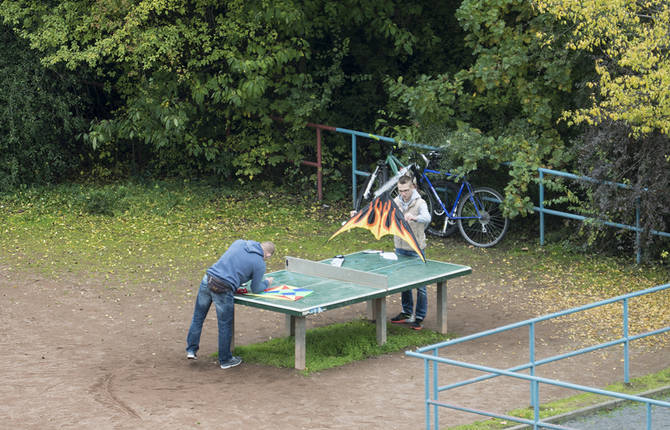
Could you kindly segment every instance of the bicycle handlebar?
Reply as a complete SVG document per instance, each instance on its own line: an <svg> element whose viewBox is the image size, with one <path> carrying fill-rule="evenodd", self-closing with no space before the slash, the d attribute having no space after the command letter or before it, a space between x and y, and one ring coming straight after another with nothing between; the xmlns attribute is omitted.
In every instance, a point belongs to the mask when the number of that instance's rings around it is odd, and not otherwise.
<svg viewBox="0 0 670 430"><path fill-rule="evenodd" d="M427 156L423 153L419 153L419 155L425 164L426 169L432 161L438 161L441 157L441 153L437 151L430 151Z"/></svg>

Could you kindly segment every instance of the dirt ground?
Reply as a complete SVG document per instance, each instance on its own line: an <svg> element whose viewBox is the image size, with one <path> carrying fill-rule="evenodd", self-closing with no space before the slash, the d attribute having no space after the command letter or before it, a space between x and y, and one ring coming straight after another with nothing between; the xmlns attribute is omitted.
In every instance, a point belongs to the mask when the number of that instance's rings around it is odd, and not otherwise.
<svg viewBox="0 0 670 430"><path fill-rule="evenodd" d="M3 428L34 429L102 428L107 429L186 429L195 428L240 429L425 429L423 362L399 352L306 376L292 370L246 364L222 371L210 354L216 352L216 316L212 309L205 324L198 361L185 360L185 339L192 313L193 301L186 303L183 296L143 288L130 295L91 279L56 281L16 271L0 264L0 421ZM487 276L486 267L473 267L473 274L448 282L448 331L461 336L537 316L527 306L532 285L510 288ZM622 354L617 349L608 354L596 353L540 368L539 375L600 387L623 379ZM515 330L492 338L459 346L448 353L451 358L496 366L511 366L528 360L528 331ZM492 382L467 387L440 399L474 408L501 412L528 405L528 385L498 378ZM243 306L236 306L236 344L253 343L283 335L283 316ZM670 348L652 352L633 350L631 377L654 372L669 366ZM538 326L539 357L571 346L559 325ZM363 304L324 313L308 320L308 328L363 317L367 308ZM440 415L440 427L473 422L479 417L445 410ZM472 373L456 368L440 370L440 383L460 380ZM567 394L543 385L541 392L544 400ZM399 311L399 297L391 297L388 304L389 317ZM199 278L176 288L195 292ZM435 328L434 313L429 309L426 327ZM434 304L434 285L429 288L429 303Z"/></svg>

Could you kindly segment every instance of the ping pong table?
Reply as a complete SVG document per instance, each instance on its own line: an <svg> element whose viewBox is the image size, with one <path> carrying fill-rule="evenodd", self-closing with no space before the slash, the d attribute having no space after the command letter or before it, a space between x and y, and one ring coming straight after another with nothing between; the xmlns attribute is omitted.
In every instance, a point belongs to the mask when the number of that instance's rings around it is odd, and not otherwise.
<svg viewBox="0 0 670 430"><path fill-rule="evenodd" d="M427 259L425 264L419 258L397 255L397 260L385 258L380 251L363 251L346 255L340 268L331 264L332 258L318 262L291 257L286 257L286 269L265 275L274 278L273 286L284 284L313 291L312 293L296 301L235 294L235 303L286 314L288 334L295 337L295 369L305 370L306 341L306 317L333 309L361 302L370 302L372 310L372 318L376 323L376 337L379 345L386 343L386 296L433 283L437 283L436 312L438 330L442 333L447 333L447 297L446 280L472 273L470 267Z"/></svg>

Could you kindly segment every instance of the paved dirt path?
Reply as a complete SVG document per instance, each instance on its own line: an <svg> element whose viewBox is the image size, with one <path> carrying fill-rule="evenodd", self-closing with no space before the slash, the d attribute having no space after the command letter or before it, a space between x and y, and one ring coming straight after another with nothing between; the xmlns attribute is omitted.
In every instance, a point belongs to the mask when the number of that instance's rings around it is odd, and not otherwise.
<svg viewBox="0 0 670 430"><path fill-rule="evenodd" d="M113 429L206 429L424 429L423 382L423 363L398 352L305 377L292 370L246 364L224 371L209 356L216 351L216 316L212 310L205 324L198 361L185 360L185 339L193 307L175 293L151 292L150 287L130 295L106 288L90 280L54 281L0 267L0 421L5 428L34 429L106 428ZM473 267L473 275L449 281L449 331L459 336L534 317L524 308L532 285L511 289L488 277L486 267ZM449 355L461 360L505 367L527 361L527 332L515 331L455 348ZM540 375L600 386L622 379L621 355L615 353L597 354L540 370ZM528 404L527 384L504 384L498 379L486 385L464 388L451 401L471 407L502 412ZM283 335L283 317L269 312L240 306L236 308L236 343L252 343ZM631 372L633 377L667 367L670 348L652 354L635 352ZM365 304L328 312L308 321L308 327L364 317ZM558 326L538 326L538 337L548 346L540 346L540 355L569 346ZM444 411L440 418L441 427L475 421L477 416ZM441 382L461 380L468 373L458 369L441 370ZM399 312L399 297L390 298L388 315ZM541 388L544 399L566 394L549 388ZM195 291L199 278L178 288ZM590 372L574 374L578 366L591 366ZM429 308L428 329L436 325ZM430 303L434 303L434 287L429 287Z"/></svg>

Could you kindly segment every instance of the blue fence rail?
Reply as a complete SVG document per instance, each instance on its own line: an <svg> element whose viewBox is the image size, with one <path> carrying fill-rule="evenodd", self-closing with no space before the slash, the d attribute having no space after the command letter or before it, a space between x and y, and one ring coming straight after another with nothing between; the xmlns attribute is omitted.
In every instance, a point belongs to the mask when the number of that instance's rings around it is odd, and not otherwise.
<svg viewBox="0 0 670 430"><path fill-rule="evenodd" d="M408 356L424 359L424 369L426 429L430 430L432 420L435 430L439 429L438 408L446 408L530 425L536 428L565 429L559 425L551 424L540 419L540 407L539 398L540 384L545 384L598 394L645 404L647 408L647 429L651 430L652 416L652 406L657 406L670 408L670 403L642 397L618 393L542 377L536 376L536 370L538 366L617 345L623 345L624 374L624 382L630 382L629 369L629 348L632 341L664 333L670 331L670 326L635 335L629 335L629 300L646 295L659 293L670 288L670 283L623 295L555 313L504 326L494 329L406 352ZM622 322L622 337L618 339L558 355L540 359L536 355L535 327L541 322L611 304L621 302L623 307ZM529 381L530 403L533 409L533 416L532 420L464 407L439 401L439 393L500 376L510 377ZM501 369L463 362L439 356L440 350L453 345L493 335L522 327L529 327L529 362L506 369ZM482 371L487 374L478 377L443 386L438 385L438 364L445 364ZM519 373L528 370L530 374Z"/></svg>
<svg viewBox="0 0 670 430"><path fill-rule="evenodd" d="M397 141L392 138L384 136L347 129L341 128L335 128L336 133L337 132L351 135L352 168L352 205L355 204L357 196L357 176L369 176L370 172L358 170L357 163L357 154L358 138L362 138L389 143L401 143L402 145L425 149L432 150L438 150L439 148L433 146L404 141Z"/></svg>
<svg viewBox="0 0 670 430"><path fill-rule="evenodd" d="M311 124L307 125L317 130L317 162L302 161L303 163L317 166L318 174L318 180L319 200L321 200L322 193L321 188L321 130L350 135L351 139L352 179L352 205L356 203L357 193L357 180L359 176L369 176L370 172L363 171L358 169L357 150L359 138L394 144L398 143L407 146L430 150L441 150L437 147L405 141L398 141L390 137L364 132L320 124ZM538 168L539 176L539 206L532 207L540 215L540 244L544 246L544 236L545 226L544 213L582 221L593 220L608 226L629 230L636 232L636 261L639 265L641 258L641 235L643 231L640 227L640 216L639 201L636 210L636 225L632 226L614 222L593 219L577 214L549 209L544 207L544 174L564 177L581 181L599 182L591 177L580 176L565 172L542 168ZM670 238L670 233L651 230L652 234ZM605 182L624 189L631 189L628 185L619 183Z"/></svg>
<svg viewBox="0 0 670 430"><path fill-rule="evenodd" d="M590 220L598 222L608 226L626 230L635 231L636 235L636 262L639 264L641 260L641 248L640 243L643 230L640 226L640 204L639 199L636 203L636 211L635 216L636 222L635 226L603 220L595 219L572 213L548 209L544 207L544 176L545 174L568 178L580 181L606 183L624 189L633 189L629 185L605 181L601 182L589 177L576 175L565 172L552 170L543 168L538 168L539 176L539 205L533 208L540 216L540 245L544 245L544 232L545 228L544 213L582 221ZM651 230L651 234L666 237L670 237L670 233L662 232L655 230Z"/></svg>

